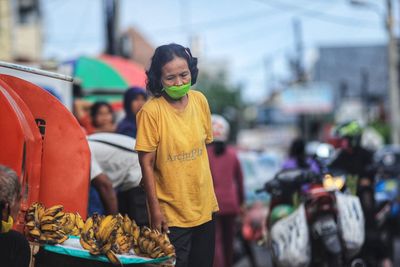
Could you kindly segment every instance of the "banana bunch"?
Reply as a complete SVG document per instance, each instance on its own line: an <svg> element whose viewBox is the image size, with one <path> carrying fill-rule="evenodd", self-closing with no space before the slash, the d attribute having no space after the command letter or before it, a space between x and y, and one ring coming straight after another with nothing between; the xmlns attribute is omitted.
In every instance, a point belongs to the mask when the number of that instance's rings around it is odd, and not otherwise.
<svg viewBox="0 0 400 267"><path fill-rule="evenodd" d="M84 222L79 213L65 213L65 214L61 220L62 227L64 232L68 235L80 236L82 230L84 225Z"/></svg>
<svg viewBox="0 0 400 267"><path fill-rule="evenodd" d="M46 209L44 205L40 203L33 203L29 208L25 216L26 223L25 225L27 229L27 235L36 241L41 243L52 244L60 244L69 238L64 231L62 225L61 221L64 217L63 206L61 205L56 205Z"/></svg>
<svg viewBox="0 0 400 267"><path fill-rule="evenodd" d="M117 237L117 233L121 226L121 218L119 218L120 215L114 216L116 215L101 216L96 214L87 219L84 225L82 230L80 239L80 243L84 249L88 250L92 255L98 255L102 254L106 256L114 265L121 265L121 264L115 253L112 249L113 246L116 242Z"/></svg>
<svg viewBox="0 0 400 267"><path fill-rule="evenodd" d="M120 227L117 231L117 235L116 240L112 247L112 249L115 253L120 254L124 254L129 252L132 247L134 243L134 235L135 231L136 233L137 238L139 233L139 228L134 220L131 220L126 214L123 218L123 216L119 214L117 216L120 222Z"/></svg>
<svg viewBox="0 0 400 267"><path fill-rule="evenodd" d="M137 246L134 246L134 250L136 254L145 256L153 258L158 258L166 256L171 257L175 257L175 250L174 246L170 242L168 236L159 232L159 231L155 229L151 229L147 227L143 227L137 240Z"/></svg>

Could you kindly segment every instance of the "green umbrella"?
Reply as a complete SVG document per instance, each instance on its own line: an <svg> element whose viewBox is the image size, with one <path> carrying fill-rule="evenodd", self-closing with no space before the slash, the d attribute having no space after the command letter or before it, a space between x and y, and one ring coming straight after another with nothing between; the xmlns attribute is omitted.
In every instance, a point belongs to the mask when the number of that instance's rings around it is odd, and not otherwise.
<svg viewBox="0 0 400 267"><path fill-rule="evenodd" d="M108 92L123 91L132 86L145 87L145 83L146 77L144 68L135 63L120 57L105 55L103 55L97 58L91 57L81 57L76 60L75 64L74 77L81 79L81 86L84 92Z"/></svg>

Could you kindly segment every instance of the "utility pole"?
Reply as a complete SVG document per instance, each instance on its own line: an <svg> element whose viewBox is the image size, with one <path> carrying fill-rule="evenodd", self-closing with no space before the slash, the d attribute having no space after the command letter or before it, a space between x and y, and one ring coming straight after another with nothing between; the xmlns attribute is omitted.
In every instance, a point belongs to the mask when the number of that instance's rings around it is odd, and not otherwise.
<svg viewBox="0 0 400 267"><path fill-rule="evenodd" d="M400 106L399 83L399 72L398 65L399 61L398 50L397 42L394 35L394 27L393 22L394 22L392 6L392 0L386 0L387 11L386 22L386 29L389 37L388 44L388 50L389 72L389 92L390 112L391 132L392 144L400 144Z"/></svg>
<svg viewBox="0 0 400 267"><path fill-rule="evenodd" d="M300 82L304 81L303 57L303 52L302 33L301 22L298 18L294 18L293 21L294 44L295 45L296 55L294 60L296 76L297 81L301 81Z"/></svg>
<svg viewBox="0 0 400 267"><path fill-rule="evenodd" d="M304 84L305 80L305 76L303 66L303 52L302 33L301 22L298 18L294 18L292 22L293 24L294 43L295 51L295 56L293 61L295 76L295 83L300 84ZM310 119L308 114L302 113L298 116L299 120L299 126L298 126L301 131L302 135L305 140L309 140L311 136L310 129Z"/></svg>
<svg viewBox="0 0 400 267"><path fill-rule="evenodd" d="M399 74L399 53L398 48L397 41L394 34L394 18L393 13L392 0L386 0L386 14L384 14L385 23L385 27L388 37L387 53L388 57L388 62L389 82L388 87L389 93L390 113L391 139L392 143L397 145L400 144L400 109ZM376 7L376 3L372 1L358 0L350 0L350 4L361 6L368 7L377 12L379 16L382 16L381 11L380 13Z"/></svg>
<svg viewBox="0 0 400 267"><path fill-rule="evenodd" d="M119 1L117 0L104 0L105 19L106 35L106 53L110 55L116 55L117 53L118 41L117 37L118 31L119 7Z"/></svg>

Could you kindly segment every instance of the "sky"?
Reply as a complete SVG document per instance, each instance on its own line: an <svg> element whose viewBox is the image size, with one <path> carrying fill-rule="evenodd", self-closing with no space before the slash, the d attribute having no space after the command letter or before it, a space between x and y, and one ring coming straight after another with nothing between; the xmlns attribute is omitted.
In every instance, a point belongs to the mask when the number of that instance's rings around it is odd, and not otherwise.
<svg viewBox="0 0 400 267"><path fill-rule="evenodd" d="M384 0L368 0L368 6L358 7L349 4L349 0L185 0L120 0L120 15L119 22L121 31L133 26L146 37L154 47L173 42L188 46L191 35L200 39L201 50L198 56L200 61L222 61L226 63L231 83L243 85L243 98L250 102L259 102L267 96L273 86L289 76L288 57L295 55L295 45L293 30L293 20L297 19L301 24L304 52L303 56L306 66L311 66L318 56L318 46L339 46L381 44L387 42L386 33L383 26ZM103 51L105 43L103 0L41 0L43 15L44 43L44 57L65 60L82 55L97 55Z"/></svg>

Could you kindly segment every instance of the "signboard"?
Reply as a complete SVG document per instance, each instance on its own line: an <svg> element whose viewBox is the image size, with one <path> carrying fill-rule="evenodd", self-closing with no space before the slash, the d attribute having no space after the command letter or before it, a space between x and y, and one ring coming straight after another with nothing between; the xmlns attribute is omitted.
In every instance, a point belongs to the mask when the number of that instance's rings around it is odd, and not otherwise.
<svg viewBox="0 0 400 267"><path fill-rule="evenodd" d="M324 114L329 113L333 111L334 103L334 98L333 91L332 87L325 83L309 83L309 84L293 86L281 92L280 96L278 99L278 107L284 112L290 114Z"/></svg>

